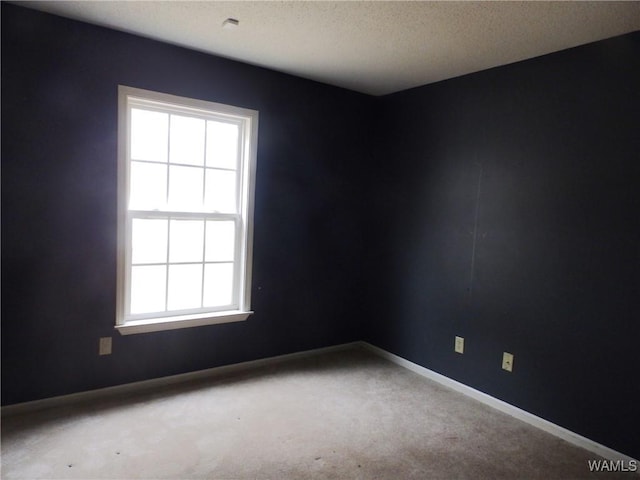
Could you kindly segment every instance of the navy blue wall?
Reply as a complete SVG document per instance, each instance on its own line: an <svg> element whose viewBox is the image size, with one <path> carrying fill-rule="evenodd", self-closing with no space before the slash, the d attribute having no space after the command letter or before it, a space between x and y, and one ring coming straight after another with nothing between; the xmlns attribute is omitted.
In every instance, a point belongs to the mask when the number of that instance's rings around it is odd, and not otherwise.
<svg viewBox="0 0 640 480"><path fill-rule="evenodd" d="M361 337L358 314L362 300L358 297L361 231L360 159L371 135L365 130L371 102L367 96L117 32L2 3L2 404L9 404L357 340ZM256 313L246 322L123 337L115 332L117 88L119 84L251 108L260 111L256 198L254 261L252 299ZM98 338L113 335L113 355L98 357Z"/></svg>
<svg viewBox="0 0 640 480"><path fill-rule="evenodd" d="M350 341L363 339L618 450L638 458L639 349L640 141L640 37L634 34L380 98L374 98L140 38L2 4L2 401L3 405ZM122 337L115 333L116 123L118 83L260 110L253 291L254 315L248 322ZM97 357L98 337L114 335L114 354ZM502 351L515 353L514 373L500 370ZM453 335L466 337L465 355L453 353Z"/></svg>
<svg viewBox="0 0 640 480"><path fill-rule="evenodd" d="M386 139L374 161L378 174L372 206L370 263L386 273L372 284L372 298L379 299L378 316L368 335L372 343L625 453L640 458L640 348L640 128L640 34L636 33L527 61L387 96L380 100L380 138ZM515 354L513 374L500 370L503 350ZM465 355L454 353L454 335L466 337Z"/></svg>

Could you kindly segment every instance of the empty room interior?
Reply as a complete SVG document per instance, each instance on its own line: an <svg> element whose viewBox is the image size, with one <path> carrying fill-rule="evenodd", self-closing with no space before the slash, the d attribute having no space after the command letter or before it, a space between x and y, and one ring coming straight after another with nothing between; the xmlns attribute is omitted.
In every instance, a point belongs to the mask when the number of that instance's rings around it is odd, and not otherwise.
<svg viewBox="0 0 640 480"><path fill-rule="evenodd" d="M640 478L640 2L35 2L2 2L2 297L1 314L2 478L170 479L423 478Z"/></svg>

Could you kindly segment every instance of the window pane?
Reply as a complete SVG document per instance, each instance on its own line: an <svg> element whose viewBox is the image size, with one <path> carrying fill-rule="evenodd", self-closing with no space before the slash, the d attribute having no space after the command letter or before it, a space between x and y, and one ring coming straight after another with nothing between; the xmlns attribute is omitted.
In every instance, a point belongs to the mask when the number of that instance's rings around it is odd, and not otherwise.
<svg viewBox="0 0 640 480"><path fill-rule="evenodd" d="M171 166L169 176L169 203L172 208L183 210L198 210L202 208L203 198L203 169L199 168L191 167Z"/></svg>
<svg viewBox="0 0 640 480"><path fill-rule="evenodd" d="M167 255L167 233L168 219L139 219L137 218L132 220L132 264L149 263L166 263Z"/></svg>
<svg viewBox="0 0 640 480"><path fill-rule="evenodd" d="M205 257L205 261L233 261L235 257L235 222L231 221L207 221Z"/></svg>
<svg viewBox="0 0 640 480"><path fill-rule="evenodd" d="M225 213L236 213L236 172L220 170L207 170L206 179L206 187L205 207L209 210Z"/></svg>
<svg viewBox="0 0 640 480"><path fill-rule="evenodd" d="M180 220L172 219L170 229L170 245L169 260L171 263L178 262L201 262L203 256L204 224L204 220Z"/></svg>
<svg viewBox="0 0 640 480"><path fill-rule="evenodd" d="M201 307L202 272L202 264L198 265L169 265L169 272L168 310L178 310L196 308Z"/></svg>
<svg viewBox="0 0 640 480"><path fill-rule="evenodd" d="M130 197L130 203L129 208L136 209L161 209L166 205L167 187L167 165L136 162L131 162Z"/></svg>
<svg viewBox="0 0 640 480"><path fill-rule="evenodd" d="M207 147L206 158L207 166L220 168L237 169L239 125L213 121L207 121Z"/></svg>
<svg viewBox="0 0 640 480"><path fill-rule="evenodd" d="M197 165L204 165L205 134L205 120L196 118L172 115L170 126L170 162Z"/></svg>
<svg viewBox="0 0 640 480"><path fill-rule="evenodd" d="M131 314L147 313L165 311L166 270L166 266L133 266L131 274Z"/></svg>
<svg viewBox="0 0 640 480"><path fill-rule="evenodd" d="M231 305L233 302L233 264L228 264L211 264L205 265L205 278L204 289L203 306L207 307L211 307Z"/></svg>
<svg viewBox="0 0 640 480"><path fill-rule="evenodd" d="M131 108L131 158L135 160L143 160L163 162L167 162L168 132L168 114L158 112Z"/></svg>

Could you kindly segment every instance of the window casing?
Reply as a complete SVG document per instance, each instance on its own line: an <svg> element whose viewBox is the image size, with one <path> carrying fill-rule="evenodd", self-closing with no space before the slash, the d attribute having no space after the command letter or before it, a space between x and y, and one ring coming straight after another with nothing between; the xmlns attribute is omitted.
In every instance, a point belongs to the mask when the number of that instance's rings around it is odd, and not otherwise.
<svg viewBox="0 0 640 480"><path fill-rule="evenodd" d="M118 288L116 328L123 334L137 333L243 320L250 316L250 296L253 204L258 118L257 111L121 86L119 90L118 242Z"/></svg>

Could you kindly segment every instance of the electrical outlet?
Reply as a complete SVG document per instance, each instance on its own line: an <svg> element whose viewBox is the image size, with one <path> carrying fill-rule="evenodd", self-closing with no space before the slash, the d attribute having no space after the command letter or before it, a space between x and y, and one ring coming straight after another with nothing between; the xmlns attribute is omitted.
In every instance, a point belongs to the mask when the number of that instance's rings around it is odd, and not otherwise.
<svg viewBox="0 0 640 480"><path fill-rule="evenodd" d="M462 354L464 353L464 338L462 337L456 336L455 339L455 344L454 348L455 352Z"/></svg>
<svg viewBox="0 0 640 480"><path fill-rule="evenodd" d="M502 369L506 370L507 371L512 372L513 368L513 364L514 358L513 354L507 352L503 352Z"/></svg>
<svg viewBox="0 0 640 480"><path fill-rule="evenodd" d="M99 341L99 355L110 355L112 352L112 338L110 337L101 337Z"/></svg>

